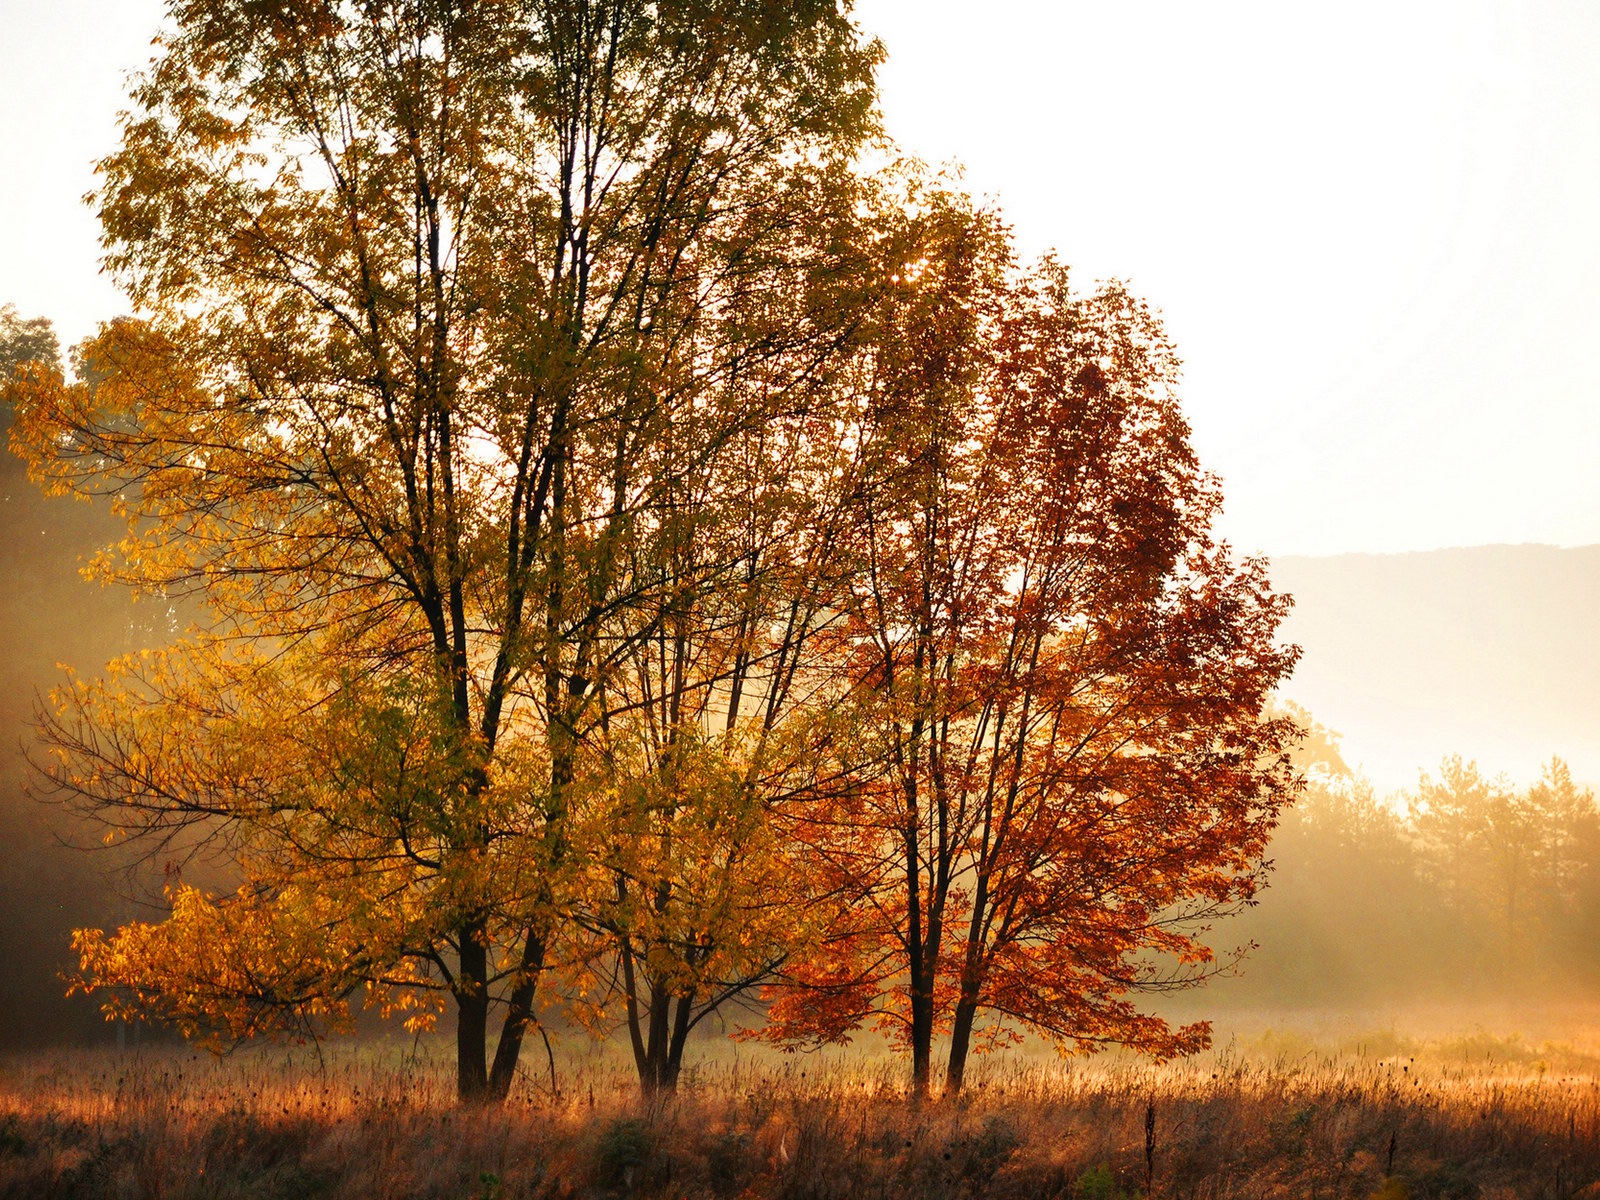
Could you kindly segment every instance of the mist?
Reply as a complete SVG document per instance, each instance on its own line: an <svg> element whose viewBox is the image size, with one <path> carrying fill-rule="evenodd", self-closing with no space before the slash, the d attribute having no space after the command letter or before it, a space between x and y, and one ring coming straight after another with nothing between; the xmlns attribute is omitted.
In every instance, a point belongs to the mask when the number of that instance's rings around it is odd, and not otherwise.
<svg viewBox="0 0 1600 1200"><path fill-rule="evenodd" d="M1345 760L1384 795L1415 787L1419 775L1453 753L1475 761L1486 771L1530 783L1553 755L1565 759L1580 782L1600 783L1600 628L1593 620L1595 598L1600 595L1600 546L1493 545L1396 554L1350 554L1325 557L1273 557L1273 584L1297 598L1282 632L1306 651L1283 693L1306 708L1317 721L1341 734Z"/></svg>
<svg viewBox="0 0 1600 1200"><path fill-rule="evenodd" d="M125 872L125 854L85 848L99 841L96 832L72 821L66 812L27 795L28 756L37 752L31 731L35 708L63 678L63 664L92 675L112 658L135 647L149 605L136 606L125 592L92 584L78 573L81 562L117 537L120 525L106 503L44 496L15 456L4 452L0 460L0 574L7 583L0 595L0 877L0 1013L0 1048L113 1040L96 1002L79 995L68 1000L63 975L77 965L69 943L73 928L114 924L135 917L138 882Z"/></svg>
<svg viewBox="0 0 1600 1200"><path fill-rule="evenodd" d="M1410 1035L1440 1037L1480 1027L1499 1035L1570 1039L1587 1022L1600 981L1600 944L1592 934L1600 920L1600 817L1592 790L1576 786L1559 760L1531 781L1487 776L1472 762L1453 757L1438 765L1412 789L1384 796L1351 772L1317 777L1277 831L1271 847L1272 871L1257 904L1230 924L1221 943L1255 946L1238 971L1181 1000L1180 1010L1249 1032L1271 1027L1354 1031L1401 1027Z"/></svg>

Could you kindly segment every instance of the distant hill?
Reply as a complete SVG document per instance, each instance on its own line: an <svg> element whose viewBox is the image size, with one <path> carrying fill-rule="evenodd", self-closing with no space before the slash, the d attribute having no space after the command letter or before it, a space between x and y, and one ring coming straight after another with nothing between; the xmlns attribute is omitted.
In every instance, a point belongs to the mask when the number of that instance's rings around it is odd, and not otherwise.
<svg viewBox="0 0 1600 1200"><path fill-rule="evenodd" d="M1600 785L1600 545L1571 549L1523 545L1476 547L1400 554L1278 558L1273 561L1274 584L1297 597L1285 634L1303 646L1306 654L1284 693L1310 710L1317 720L1343 734L1346 757L1382 790L1414 785L1419 768L1435 768L1443 754L1456 752L1526 784L1553 754L1567 760L1577 780Z"/></svg>

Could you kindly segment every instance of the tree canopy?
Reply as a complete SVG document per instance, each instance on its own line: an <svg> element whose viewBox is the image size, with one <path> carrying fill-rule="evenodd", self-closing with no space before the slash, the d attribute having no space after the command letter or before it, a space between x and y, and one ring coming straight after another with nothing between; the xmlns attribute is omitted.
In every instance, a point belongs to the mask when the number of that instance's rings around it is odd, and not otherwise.
<svg viewBox="0 0 1600 1200"><path fill-rule="evenodd" d="M878 750L873 769L798 819L808 870L848 897L823 952L798 963L779 990L767 1035L785 1042L837 1038L868 1020L906 1042L918 1091L927 1089L935 1034L950 1035L946 1088L958 1091L975 1031L990 1045L1026 1028L1079 1050L1117 1042L1169 1056L1203 1044L1204 1025L1177 1030L1135 1008L1128 994L1190 985L1207 974L1214 955L1201 938L1212 918L1249 902L1275 815L1298 781L1285 755L1300 729L1266 705L1299 653L1273 640L1288 601L1272 595L1262 562L1235 563L1209 533L1221 494L1195 461L1175 398L1176 359L1153 313L1116 284L1079 294L1056 262L1020 271L995 220L925 196L902 232L914 249L865 349L858 434L863 484L851 495L850 566L842 598L857 736Z"/></svg>
<svg viewBox="0 0 1600 1200"><path fill-rule="evenodd" d="M0 381L6 381L18 375L25 364L39 363L46 369L59 369L60 343L48 318L22 318L14 305L6 304L0 307Z"/></svg>
<svg viewBox="0 0 1600 1200"><path fill-rule="evenodd" d="M1263 709L1295 655L1273 641L1286 602L1210 534L1221 493L1195 461L1176 399L1177 360L1152 312L1115 284L1081 295L1056 263L1023 269L999 220L915 169L864 172L878 51L835 2L190 0L142 78L98 197L109 264L141 309L80 349L78 379L31 369L12 382L17 444L47 488L113 495L129 531L94 570L197 614L186 637L65 683L44 715L43 783L123 839L229 861L240 885L230 894L174 880L167 919L78 935L86 984L221 1042L346 1020L353 996L422 1023L453 1007L460 1095L502 1098L545 1001L597 1025L625 1024L645 1087L673 1086L689 1030L733 996L774 984L773 1037L841 1037L866 1018L903 1023L921 1090L936 1030L952 1030L954 1088L980 1011L1082 1048L1117 1040L1172 1054L1204 1037L1139 1014L1126 995L1203 976L1206 921L1249 900L1268 830L1296 784L1284 755L1294 724Z"/></svg>
<svg viewBox="0 0 1600 1200"><path fill-rule="evenodd" d="M227 900L179 892L170 922L84 945L88 963L173 1015L250 1033L286 1014L337 1010L353 987L442 986L456 1003L462 1094L504 1093L554 932L575 904L571 835L576 748L607 708L607 680L651 633L665 593L715 586L739 564L713 556L686 580L666 570L681 495L703 472L724 478L748 439L794 418L840 335L838 224L853 213L846 164L870 126L875 51L833 4L208 3L174 5L175 32L140 81L99 198L109 262L146 319L107 330L85 353L103 377L97 387L25 384L19 432L48 483L119 494L131 531L103 572L145 590L191 595L207 616L186 642L62 690L50 733L63 750L52 780L123 830L223 840L245 868L246 887ZM242 977L202 968L186 949L202 931L209 945L258 948L229 959ZM492 1069L485 1059L486 1020L497 984L507 1017Z"/></svg>

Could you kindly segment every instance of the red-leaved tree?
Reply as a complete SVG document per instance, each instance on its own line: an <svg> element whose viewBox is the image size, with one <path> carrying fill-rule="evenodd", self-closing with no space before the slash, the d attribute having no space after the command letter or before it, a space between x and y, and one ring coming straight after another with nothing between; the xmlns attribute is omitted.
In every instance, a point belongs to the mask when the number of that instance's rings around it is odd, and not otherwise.
<svg viewBox="0 0 1600 1200"><path fill-rule="evenodd" d="M1221 501L1217 482L1197 465L1174 391L1179 365L1155 315L1117 284L1080 295L1053 261L1019 273L1001 226L953 201L924 198L890 247L905 266L880 311L862 387L855 585L848 601L851 701L879 767L803 816L799 837L819 888L843 899L824 953L797 965L775 995L765 1036L784 1043L838 1039L867 1022L891 1031L910 1047L915 1093L928 1092L935 1037L949 1034L948 1092L959 1090L969 1051L1034 1030L1066 1049L1121 1043L1164 1057L1204 1046L1207 1025L1176 1027L1136 1007L1137 994L1191 985L1219 968L1205 937L1210 920L1250 901L1276 814L1298 785L1284 752L1297 729L1262 710L1298 654L1274 640L1289 599L1272 594L1262 561L1236 562L1210 531Z"/></svg>

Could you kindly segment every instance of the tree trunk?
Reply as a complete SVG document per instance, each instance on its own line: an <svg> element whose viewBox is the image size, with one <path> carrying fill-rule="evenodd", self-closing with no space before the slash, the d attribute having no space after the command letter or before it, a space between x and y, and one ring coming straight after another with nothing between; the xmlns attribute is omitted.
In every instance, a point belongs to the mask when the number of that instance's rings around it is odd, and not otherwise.
<svg viewBox="0 0 1600 1200"><path fill-rule="evenodd" d="M648 1018L643 1016L630 990L627 1008L627 1022L642 1094L646 1097L675 1092L693 1016L694 995L673 996L659 985L650 985ZM625 961L625 984L631 972L631 963Z"/></svg>
<svg viewBox="0 0 1600 1200"><path fill-rule="evenodd" d="M531 929L527 935L517 979L508 999L508 1011L502 1028L487 1085L487 1098L494 1102L502 1102L507 1098L515 1073L526 1031L534 1023L533 1002L545 955L545 941Z"/></svg>
<svg viewBox="0 0 1600 1200"><path fill-rule="evenodd" d="M620 948L620 955L622 964L627 1027L638 1073L642 1085L648 1074L647 1064L648 1058L647 1049L642 1036L636 988L636 979L632 951L627 939L622 938ZM622 886L619 881L619 893Z"/></svg>
<svg viewBox="0 0 1600 1200"><path fill-rule="evenodd" d="M488 1076L486 1060L488 1009L487 963L488 959L483 918L475 918L464 923L459 932L459 967L454 989L457 1006L458 1099L464 1102L478 1102L488 1098Z"/></svg>
<svg viewBox="0 0 1600 1200"><path fill-rule="evenodd" d="M665 988L658 984L651 983L650 995L647 1050L641 1074L641 1090L648 1097L670 1089L667 1083L668 1035L671 999Z"/></svg>
<svg viewBox="0 0 1600 1200"><path fill-rule="evenodd" d="M929 944L933 938L931 912L928 930L924 929L917 831L919 826L918 794L915 780L909 777L903 785L905 796L905 826L902 831L906 875L905 882L908 922L906 944L908 955L911 1018L912 1096L914 1101L922 1101L928 1096L931 1073L931 1054L933 1030L933 956Z"/></svg>
<svg viewBox="0 0 1600 1200"><path fill-rule="evenodd" d="M927 1099L930 1090L932 1045L934 1021L933 984L931 965L918 957L913 960L911 976L911 1035L913 1100L920 1102Z"/></svg>
<svg viewBox="0 0 1600 1200"><path fill-rule="evenodd" d="M664 1090L671 1092L676 1090L688 1034L690 1030L695 996L691 994L679 996L676 1001L671 1040L665 1065Z"/></svg>
<svg viewBox="0 0 1600 1200"><path fill-rule="evenodd" d="M943 1093L946 1098L952 1099L959 1095L963 1083L965 1066L970 1046L970 1042L977 1004L977 997L975 989L970 996L965 986L955 1011L947 1072Z"/></svg>
<svg viewBox="0 0 1600 1200"><path fill-rule="evenodd" d="M990 899L988 870L979 872L969 924L958 998L954 1016L944 1095L952 1099L959 1094L964 1080L964 1069L970 1047L971 1034L986 972L985 951L985 919ZM987 820L985 824L984 843L988 843L989 834Z"/></svg>

